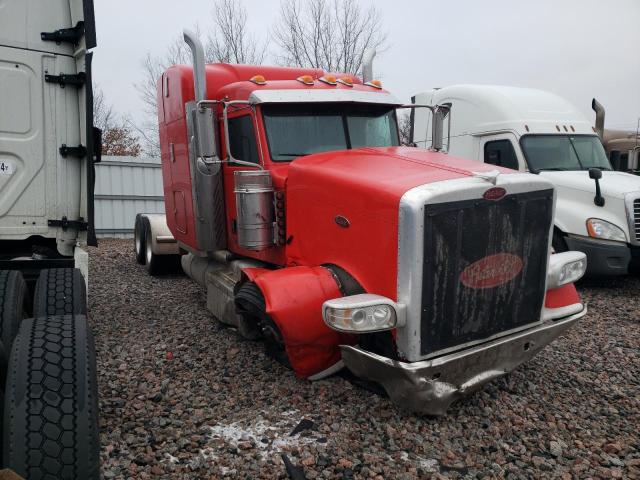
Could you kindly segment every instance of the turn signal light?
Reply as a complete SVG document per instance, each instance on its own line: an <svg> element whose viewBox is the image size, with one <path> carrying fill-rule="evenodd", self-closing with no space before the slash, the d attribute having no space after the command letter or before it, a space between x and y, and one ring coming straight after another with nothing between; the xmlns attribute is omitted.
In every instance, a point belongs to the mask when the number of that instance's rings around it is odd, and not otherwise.
<svg viewBox="0 0 640 480"><path fill-rule="evenodd" d="M264 76L262 75L255 75L249 80L252 82L259 85L264 85L266 84L266 80Z"/></svg>
<svg viewBox="0 0 640 480"><path fill-rule="evenodd" d="M370 86L375 88L380 89L382 88L382 84L380 80L371 80L371 81L366 83L365 85Z"/></svg>
<svg viewBox="0 0 640 480"><path fill-rule="evenodd" d="M344 77L339 79L338 78L337 82L350 87L353 87L353 79L350 77Z"/></svg>
<svg viewBox="0 0 640 480"><path fill-rule="evenodd" d="M296 80L306 85L314 85L314 80L312 76L310 75L303 75L299 77Z"/></svg>
<svg viewBox="0 0 640 480"><path fill-rule="evenodd" d="M332 85L337 85L337 81L335 76L331 75L326 75L324 76L319 78L319 80L327 84Z"/></svg>

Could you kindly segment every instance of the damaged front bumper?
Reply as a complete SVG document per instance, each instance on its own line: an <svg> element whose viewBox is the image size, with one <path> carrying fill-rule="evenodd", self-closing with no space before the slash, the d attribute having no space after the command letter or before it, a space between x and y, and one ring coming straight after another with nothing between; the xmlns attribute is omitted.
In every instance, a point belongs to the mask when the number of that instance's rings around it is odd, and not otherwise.
<svg viewBox="0 0 640 480"><path fill-rule="evenodd" d="M411 363L394 360L375 354L354 346L341 345L342 357L345 364L356 376L377 382L383 386L394 403L413 412L429 415L444 415L450 404L464 395L479 389L484 384L510 372L531 358L570 327L580 318L586 314L586 306L582 311L560 320L546 322L536 327L500 338L487 343L429 360Z"/></svg>

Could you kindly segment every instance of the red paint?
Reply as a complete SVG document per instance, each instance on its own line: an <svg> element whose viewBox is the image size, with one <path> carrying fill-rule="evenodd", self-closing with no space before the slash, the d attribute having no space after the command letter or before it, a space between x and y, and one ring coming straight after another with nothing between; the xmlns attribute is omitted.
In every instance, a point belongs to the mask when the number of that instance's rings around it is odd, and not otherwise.
<svg viewBox="0 0 640 480"><path fill-rule="evenodd" d="M368 291L397 300L398 217L400 198L410 189L420 185L462 178L480 172L498 169L503 175L517 172L415 148L366 148L322 153L300 158L291 163L275 163L270 160L260 105L255 110L230 113L230 117L253 114L262 165L271 172L275 190L285 194L287 244L257 252L240 249L232 227L236 209L233 191L233 172L241 167L223 164L223 170L228 250L240 256L261 260L281 269L245 269L243 277L257 284L265 296L267 311L282 331L291 363L299 376L307 377L334 365L340 358L338 344L353 343L355 337L337 333L325 326L321 316L321 305L325 300L342 296L330 272L319 265L335 264L347 271ZM185 111L185 103L194 100L192 67L175 66L168 69L158 83L158 102L164 194L168 226L177 240L195 250L200 250L196 237ZM312 85L305 85L295 80L298 76L309 75L316 79L326 74L323 70L217 64L206 66L208 100L247 100L253 91L261 89L345 89L370 92L385 92L362 84L353 76L354 86L330 85L317 81ZM466 269L460 280L477 288L487 288L505 283L515 277L522 267L508 253L480 260ZM222 109L218 108L220 151L225 151L222 132ZM264 75L266 85L258 85L248 80L256 75ZM349 220L348 229L335 222L339 215ZM497 201L499 187L485 193ZM168 95L162 90L167 79ZM556 295L549 292L548 301Z"/></svg>
<svg viewBox="0 0 640 480"><path fill-rule="evenodd" d="M559 308L581 303L580 297L574 285L575 284L568 284L555 289L547 290L545 300L545 307L550 309Z"/></svg>
<svg viewBox="0 0 640 480"><path fill-rule="evenodd" d="M266 272L255 277L255 282L261 290L265 298L267 312L279 328L283 336L288 357L294 370L299 377L305 378L325 370L339 361L341 357L338 344L353 344L354 340L352 336L339 333L327 327L322 318L321 308L324 301L342 296L332 274L324 267L293 267Z"/></svg>
<svg viewBox="0 0 640 480"><path fill-rule="evenodd" d="M498 200L502 198L506 195L506 191L504 188L500 187L494 187L489 189L483 194L483 198L487 200Z"/></svg>
<svg viewBox="0 0 640 480"><path fill-rule="evenodd" d="M513 279L522 271L523 265L523 261L519 256L508 253L497 253L483 258L467 266L460 276L460 282L468 288L479 289L493 288L506 283Z"/></svg>

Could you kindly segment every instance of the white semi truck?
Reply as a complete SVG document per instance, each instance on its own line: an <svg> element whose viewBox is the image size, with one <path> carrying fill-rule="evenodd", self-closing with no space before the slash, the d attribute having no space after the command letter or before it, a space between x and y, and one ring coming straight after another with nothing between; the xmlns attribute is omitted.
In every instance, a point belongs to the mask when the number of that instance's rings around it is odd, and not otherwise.
<svg viewBox="0 0 640 480"><path fill-rule="evenodd" d="M98 407L95 354L92 336L87 323L87 245L96 245L93 223L94 161L99 160L100 132L93 128L93 101L91 83L91 49L96 45L93 0L1 0L0 5L0 394L0 408L5 408L2 429L2 465L25 478L99 479Z"/></svg>
<svg viewBox="0 0 640 480"><path fill-rule="evenodd" d="M445 149L453 155L495 165L538 174L551 181L557 189L557 199L553 245L555 251L578 250L587 254L589 275L621 275L633 270L636 260L640 255L640 177L613 170L596 130L582 113L561 97L544 91L523 88L481 85L456 85L416 94L412 99L415 104L429 104L450 105L449 134ZM417 146L431 148L430 126L431 112L425 109L412 109L411 136Z"/></svg>

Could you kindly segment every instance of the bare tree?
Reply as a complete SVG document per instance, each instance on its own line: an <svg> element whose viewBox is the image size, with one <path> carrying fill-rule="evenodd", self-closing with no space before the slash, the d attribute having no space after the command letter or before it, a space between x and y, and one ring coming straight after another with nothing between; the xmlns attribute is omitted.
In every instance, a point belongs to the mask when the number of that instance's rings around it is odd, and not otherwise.
<svg viewBox="0 0 640 480"><path fill-rule="evenodd" d="M247 25L247 11L238 0L217 0L214 4L212 15L215 28L211 29L213 33L209 35L206 47L206 56L213 61L225 63L246 64L260 65L265 58L267 41L260 44L259 40L248 32Z"/></svg>
<svg viewBox="0 0 640 480"><path fill-rule="evenodd" d="M411 137L411 125L410 110L397 110L399 135L400 139L400 144L404 146L413 146L413 141Z"/></svg>
<svg viewBox="0 0 640 480"><path fill-rule="evenodd" d="M93 109L94 125L104 131L108 130L112 125L115 118L113 110L113 106L106 101L104 93L100 87L94 84L93 89L94 96L93 101Z"/></svg>
<svg viewBox="0 0 640 480"><path fill-rule="evenodd" d="M209 62L261 64L266 54L266 41L262 47L257 38L248 32L247 23L247 10L239 0L214 0L213 5L212 18L214 26L205 42L205 61ZM158 156L160 152L157 117L157 83L163 72L170 66L180 64L192 64L191 53L181 36L174 39L168 46L164 54L159 56L147 55L143 62L143 79L141 83L134 85L145 105L145 120L137 122L129 121L129 126L135 130L142 141L145 154L152 156ZM196 34L200 35L200 29L196 26Z"/></svg>
<svg viewBox="0 0 640 480"><path fill-rule="evenodd" d="M92 87L94 92L93 109L94 125L102 130L102 144L100 147L103 155L130 156L139 156L141 149L138 138L129 124L129 120L121 118L114 110L113 106L108 102L103 91L97 84Z"/></svg>
<svg viewBox="0 0 640 480"><path fill-rule="evenodd" d="M373 6L364 10L355 2L351 0L282 0L280 8L280 18L273 29L273 37L283 52L278 58L278 62L285 65L319 68L330 71L360 74L364 52L371 48L382 50L386 47L386 36L378 10Z"/></svg>

